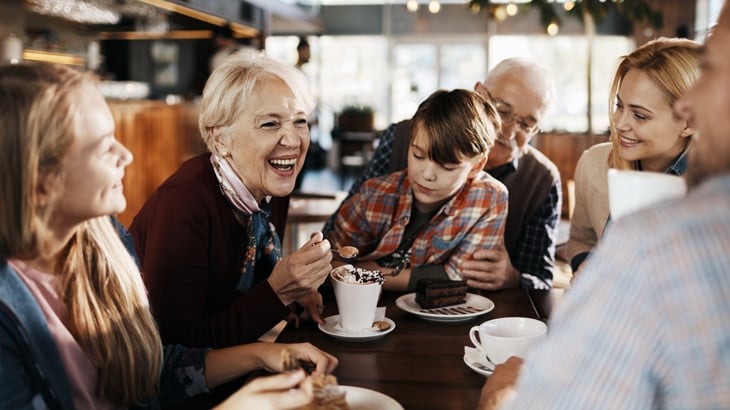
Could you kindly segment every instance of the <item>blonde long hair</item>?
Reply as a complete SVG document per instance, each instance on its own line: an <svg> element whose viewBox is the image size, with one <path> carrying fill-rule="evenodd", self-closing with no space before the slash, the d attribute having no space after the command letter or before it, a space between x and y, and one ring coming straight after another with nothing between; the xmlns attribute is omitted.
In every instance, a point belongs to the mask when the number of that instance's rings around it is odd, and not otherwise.
<svg viewBox="0 0 730 410"><path fill-rule="evenodd" d="M0 259L55 257L54 272L61 278L59 293L69 312L69 330L91 361L98 369L98 397L128 407L155 393L162 367L162 345L155 321L150 313L144 285L137 267L121 241L108 216L87 220L78 228L69 242L56 257L48 254L49 232L48 228L52 212L39 204L37 193L41 176L57 174L75 138L74 119L81 114L77 103L83 96L79 90L95 81L92 76L60 65L44 64L36 65L23 64L15 66L0 67L0 148L0 197L4 198L0 211Z"/></svg>
<svg viewBox="0 0 730 410"><path fill-rule="evenodd" d="M624 77L632 69L636 69L645 73L662 91L668 104L672 107L678 98L684 94L700 76L701 66L701 45L694 41L686 39L661 37L648 42L631 53L621 58L613 80L609 95L609 101L610 139L612 146L608 159L609 167L620 169L637 169L638 165L635 161L627 161L618 156L619 139L614 119L615 107L615 100ZM691 142L691 137L687 139L687 144Z"/></svg>

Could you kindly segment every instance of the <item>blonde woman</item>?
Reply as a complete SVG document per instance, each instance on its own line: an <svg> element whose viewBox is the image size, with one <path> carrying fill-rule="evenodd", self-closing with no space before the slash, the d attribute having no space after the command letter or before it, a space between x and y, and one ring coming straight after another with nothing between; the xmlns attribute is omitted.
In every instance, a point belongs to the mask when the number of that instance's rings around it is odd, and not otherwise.
<svg viewBox="0 0 730 410"><path fill-rule="evenodd" d="M318 372L330 372L337 363L336 359L308 344L284 345L259 343L218 350L195 349L173 346L163 348L155 321L149 311L145 288L131 253L124 245L109 215L121 212L126 205L122 190L123 169L132 161L132 154L115 139L112 114L91 76L66 67L47 64L0 67L0 189L3 199L0 215L0 367L3 382L0 388L0 408L118 409L151 406L180 401L258 368L281 371L280 354L283 348L293 349L296 354L316 363ZM307 402L311 397L302 373L275 378L269 382L284 390L302 385L282 407L292 407ZM266 397L267 382L258 382L230 400L256 400Z"/></svg>
<svg viewBox="0 0 730 410"><path fill-rule="evenodd" d="M575 172L575 188L576 200L567 248L573 271L577 272L601 237L609 219L607 173L609 168L659 172L677 175L684 174L687 163L687 151L695 131L686 119L681 118L674 113L673 105L692 85L700 75L701 45L691 40L671 38L660 38L647 43L621 59L613 80L610 95L610 121L611 127L610 142L594 146L584 152L579 161Z"/></svg>

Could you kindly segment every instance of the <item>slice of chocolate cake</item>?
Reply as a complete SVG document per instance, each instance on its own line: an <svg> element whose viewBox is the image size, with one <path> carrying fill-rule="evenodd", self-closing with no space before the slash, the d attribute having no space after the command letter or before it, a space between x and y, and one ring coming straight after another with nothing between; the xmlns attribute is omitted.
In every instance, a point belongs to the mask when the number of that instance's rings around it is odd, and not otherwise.
<svg viewBox="0 0 730 410"><path fill-rule="evenodd" d="M459 304L465 302L466 294L468 287L465 281L455 281L443 279L420 279L416 286L416 296L415 300L422 309L429 309Z"/></svg>

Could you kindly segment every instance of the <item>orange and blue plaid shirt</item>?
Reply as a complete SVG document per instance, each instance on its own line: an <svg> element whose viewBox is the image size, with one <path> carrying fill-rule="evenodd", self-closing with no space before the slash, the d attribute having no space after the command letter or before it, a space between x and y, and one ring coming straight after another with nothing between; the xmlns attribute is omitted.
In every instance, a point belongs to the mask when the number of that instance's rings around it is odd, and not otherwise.
<svg viewBox="0 0 730 410"><path fill-rule="evenodd" d="M495 247L503 238L508 202L508 191L502 183L482 171L474 179L468 180L455 196L448 201L418 233L413 244L410 263L412 267L443 264L447 274L453 280L461 280L460 267L476 250ZM359 260L375 260L395 252L403 239L404 231L410 219L413 202L413 193L407 177L407 169L379 177L373 178L364 183L361 190L343 203L335 218L333 229L328 236L333 248L349 245L357 247L362 255Z"/></svg>

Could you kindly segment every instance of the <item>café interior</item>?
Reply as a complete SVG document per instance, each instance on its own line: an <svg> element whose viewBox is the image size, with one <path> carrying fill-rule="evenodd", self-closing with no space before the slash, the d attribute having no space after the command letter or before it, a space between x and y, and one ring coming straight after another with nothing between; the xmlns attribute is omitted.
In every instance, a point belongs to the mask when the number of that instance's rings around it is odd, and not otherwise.
<svg viewBox="0 0 730 410"><path fill-rule="evenodd" d="M119 220L127 226L150 195L186 159L206 150L197 130L197 102L210 69L209 61L216 50L212 38L216 29L229 24L239 46L260 49L278 59L296 64L299 40L306 39L310 46L310 60L302 66L317 99L316 118L311 128L312 147L295 193L305 198L294 202L284 249L295 249L335 208L340 199L371 158L380 134L388 125L411 117L420 102L436 89L471 88L491 67L507 57L532 57L545 64L552 74L556 91L553 104L531 143L558 165L563 187L562 219L559 243L566 241L573 202L573 178L578 157L588 147L607 140L610 80L618 58L657 36L684 37L702 40L715 20L722 2L715 0L643 1L649 11L642 18L616 7L595 15L576 15L573 1L550 0L554 15L546 16L528 0L308 0L229 0L216 2L191 0L0 0L0 50L3 64L21 60L59 62L101 74L102 86L116 120L117 137L133 152L135 160L125 173L125 189L128 205Z"/></svg>
<svg viewBox="0 0 730 410"><path fill-rule="evenodd" d="M631 13L616 0L581 0L614 5L605 12L575 14L575 0L289 0L0 0L0 64L34 61L56 62L99 73L101 86L115 119L117 138L134 154L134 161L126 170L123 185L128 207L118 218L127 226L150 196L184 161L207 150L199 135L197 120L199 97L210 71L209 61L215 52L213 33L221 27L230 26L238 46L257 49L293 65L297 63L297 46L304 38L310 46L310 58L301 68L309 79L317 104L311 130L309 157L292 196L283 250L290 253L310 237L336 209L350 185L369 163L381 133L391 124L411 117L421 101L437 89L472 88L500 61L509 57L534 57L550 70L555 86L554 102L531 143L557 165L562 183L562 214L558 244L566 242L574 200L574 173L579 157L588 147L608 140L609 87L618 58L656 37L683 37L703 41L717 18L722 0L640 0L644 14ZM375 347L384 356L365 356L356 347L339 352L343 373L347 383L373 379L385 361L397 367L400 357L388 353L388 346ZM496 316L515 314L546 320L560 292L523 301L521 295L496 294ZM411 408L429 408L438 393L416 394L409 382L389 386L383 379L366 386L396 396L402 393ZM437 373L446 352L446 338L464 334L464 328L448 327L433 345L436 366L428 372ZM468 385L468 395L451 403L474 403L482 380L458 372L453 383ZM299 332L287 332L278 341L299 341L304 336L335 351L338 347L324 335ZM566 260L561 261L558 247L559 266L554 283L557 288L570 287L570 267ZM405 313L389 311L388 316L407 331L419 332L424 324L409 322ZM547 14L533 3L548 4L554 14Z"/></svg>

